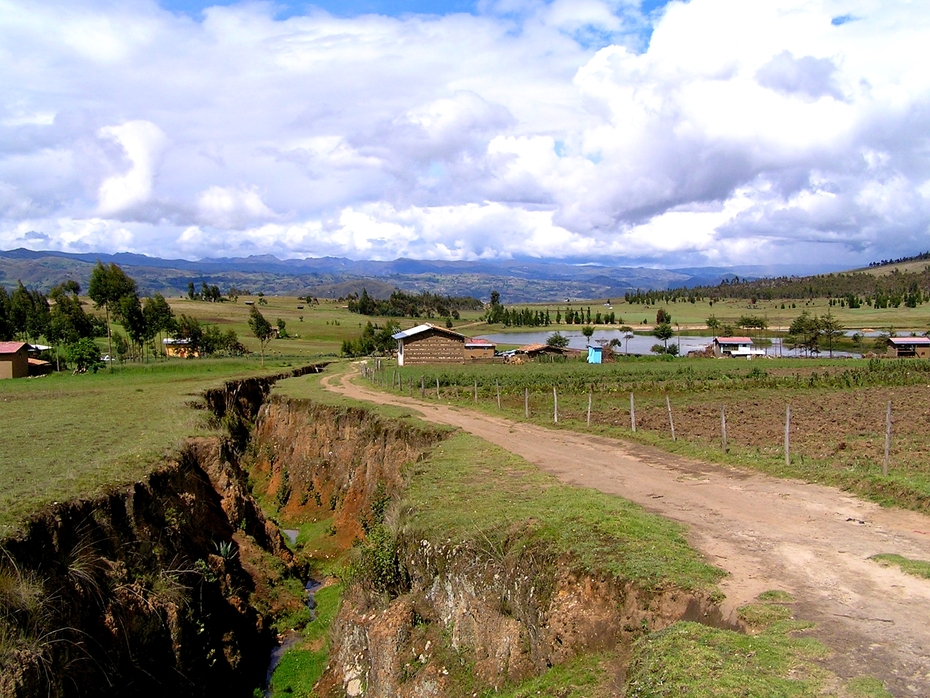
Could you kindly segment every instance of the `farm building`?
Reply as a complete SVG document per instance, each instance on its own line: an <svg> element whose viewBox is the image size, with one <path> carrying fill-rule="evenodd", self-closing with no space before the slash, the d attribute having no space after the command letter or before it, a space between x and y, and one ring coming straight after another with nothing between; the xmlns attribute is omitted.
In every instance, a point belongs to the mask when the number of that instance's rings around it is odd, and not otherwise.
<svg viewBox="0 0 930 698"><path fill-rule="evenodd" d="M892 337L888 339L888 348L887 352L889 356L900 358L930 358L930 338L926 337Z"/></svg>
<svg viewBox="0 0 930 698"><path fill-rule="evenodd" d="M465 342L464 347L466 360L472 360L493 359L495 354L496 345L488 340L476 338L468 338Z"/></svg>
<svg viewBox="0 0 930 698"><path fill-rule="evenodd" d="M28 353L29 345L21 342L0 342L0 379L4 379L26 377L29 375L29 360Z"/></svg>
<svg viewBox="0 0 930 698"><path fill-rule="evenodd" d="M761 356L765 355L764 349L760 349L754 348L752 339L748 337L715 337L713 343L714 356L719 358L726 356L751 359L754 356Z"/></svg>
<svg viewBox="0 0 930 698"><path fill-rule="evenodd" d="M544 357L551 359L558 357L565 357L576 356L581 353L577 350L538 343L523 346L513 351L512 353L514 357L522 357L528 360L535 360Z"/></svg>
<svg viewBox="0 0 930 698"><path fill-rule="evenodd" d="M450 363L465 363L465 336L450 330L426 323L392 335L398 344L398 366L421 364Z"/></svg>
<svg viewBox="0 0 930 698"><path fill-rule="evenodd" d="M188 338L164 338L162 341L166 356L172 357L187 358L193 356L198 356L197 352L192 352L190 346L192 341Z"/></svg>

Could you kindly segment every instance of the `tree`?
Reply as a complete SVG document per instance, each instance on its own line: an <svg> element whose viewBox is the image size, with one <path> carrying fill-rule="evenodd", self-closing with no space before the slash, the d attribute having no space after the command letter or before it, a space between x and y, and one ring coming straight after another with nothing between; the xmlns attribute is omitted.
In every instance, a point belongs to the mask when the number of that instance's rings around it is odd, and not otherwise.
<svg viewBox="0 0 930 698"><path fill-rule="evenodd" d="M277 318L276 323L278 331L277 337L282 338L288 338L289 336L286 329L286 321L280 318Z"/></svg>
<svg viewBox="0 0 930 698"><path fill-rule="evenodd" d="M171 332L176 326L175 316L170 306L161 294L157 293L152 296L145 299L142 310L145 317L148 330L153 339L157 334L161 338L162 333Z"/></svg>
<svg viewBox="0 0 930 698"><path fill-rule="evenodd" d="M671 314L662 308L658 308L656 315L656 325L671 324Z"/></svg>
<svg viewBox="0 0 930 698"><path fill-rule="evenodd" d="M114 307L114 316L118 318L123 327L126 331L134 347L138 347L140 352L136 355L144 358L144 348L146 340L155 335L150 333L138 294L133 291L122 296Z"/></svg>
<svg viewBox="0 0 930 698"><path fill-rule="evenodd" d="M809 353L817 351L820 337L820 322L818 318L810 315L809 311L805 310L790 324L788 340L791 346L795 348L801 347Z"/></svg>
<svg viewBox="0 0 930 698"><path fill-rule="evenodd" d="M819 319L819 329L821 334L826 337L829 345L830 358L833 358L833 347L834 339L843 336L845 329L832 314L828 309L828 313Z"/></svg>
<svg viewBox="0 0 930 698"><path fill-rule="evenodd" d="M674 334L671 324L667 322L656 324L651 333L658 339L663 341L665 347L667 348L667 342Z"/></svg>
<svg viewBox="0 0 930 698"><path fill-rule="evenodd" d="M624 342L625 352L628 356L628 341L635 336L632 327L623 324L620 328Z"/></svg>
<svg viewBox="0 0 930 698"><path fill-rule="evenodd" d="M97 346L91 338L82 338L77 341L69 345L67 354L70 362L74 364L75 368L75 373L83 373L89 370L95 373L102 364L100 357L100 352Z"/></svg>
<svg viewBox="0 0 930 698"><path fill-rule="evenodd" d="M76 282L70 280L56 286L51 290L50 295L55 302L51 309L46 336L51 344L58 344L71 345L83 338L92 338L94 333L94 326L90 317L85 313L79 297L80 287ZM59 353L56 349L56 362Z"/></svg>
<svg viewBox="0 0 930 698"><path fill-rule="evenodd" d="M0 341L5 341L13 339L12 320L10 316L10 299L5 288L0 285Z"/></svg>
<svg viewBox="0 0 930 698"><path fill-rule="evenodd" d="M248 324L253 334L260 341L261 361L262 368L264 366L264 351L265 347L274 336L273 328L256 306L251 306Z"/></svg>
<svg viewBox="0 0 930 698"><path fill-rule="evenodd" d="M46 334L50 318L50 310L48 300L41 292L28 290L20 281L10 298L10 312L14 334L20 334L27 341L34 340Z"/></svg>
<svg viewBox="0 0 930 698"><path fill-rule="evenodd" d="M106 315L108 346L108 350L112 358L112 329L110 323L110 312L112 307L116 305L123 296L136 293L136 283L113 262L108 267L98 261L91 275L88 294L93 301L96 308L104 307Z"/></svg>
<svg viewBox="0 0 930 698"><path fill-rule="evenodd" d="M589 343L594 332L594 328L589 325L585 325L582 329L582 333L585 337Z"/></svg>
<svg viewBox="0 0 930 698"><path fill-rule="evenodd" d="M547 338L546 342L547 346L560 348L564 348L568 346L569 342L568 338L560 334L560 332L556 331Z"/></svg>
<svg viewBox="0 0 930 698"><path fill-rule="evenodd" d="M715 332L719 329L720 323L715 314L711 314L706 320L706 324L707 328Z"/></svg>

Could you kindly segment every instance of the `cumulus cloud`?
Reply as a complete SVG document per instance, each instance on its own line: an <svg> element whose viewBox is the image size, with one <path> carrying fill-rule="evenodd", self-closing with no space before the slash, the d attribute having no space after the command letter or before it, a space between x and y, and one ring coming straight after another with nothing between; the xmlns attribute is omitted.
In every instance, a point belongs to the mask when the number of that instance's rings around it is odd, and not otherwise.
<svg viewBox="0 0 930 698"><path fill-rule="evenodd" d="M926 136L930 129L930 74L924 67L930 16L904 0L877 5L861 0L786 0L768 4L733 0L675 0L647 16L637 0L482 0L475 14L334 17L316 8L279 20L270 4L247 3L210 7L197 19L163 10L152 0L51 0L40 5L24 0L0 2L0 245L134 251L170 256L271 253L283 256L343 255L358 258L614 257L666 265L809 261L814 257L855 264L927 249L930 230L930 172Z"/></svg>

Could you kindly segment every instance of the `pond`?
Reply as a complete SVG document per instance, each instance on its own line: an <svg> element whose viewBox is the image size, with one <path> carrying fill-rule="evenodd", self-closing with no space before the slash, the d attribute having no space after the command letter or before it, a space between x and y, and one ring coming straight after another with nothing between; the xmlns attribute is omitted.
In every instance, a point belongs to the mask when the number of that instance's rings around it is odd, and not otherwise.
<svg viewBox="0 0 930 698"><path fill-rule="evenodd" d="M638 355L647 355L651 353L651 347L660 341L651 335L635 335L627 340L619 330L595 330L590 342L595 345L600 341L609 341L617 338L622 344L614 350L619 354L626 353ZM480 338L488 340L497 344L524 345L536 343L545 343L553 331L534 331L515 333L498 333L481 335ZM682 357L691 351L702 351L713 343L713 338L704 336L676 335L667 343L679 345ZM764 348L769 356L779 356L794 357L803 355L801 351L792 349L786 345L782 345L782 338L771 338L768 345L760 344L760 348ZM560 331L569 341L569 348L583 350L588 346L588 339L579 331ZM834 357L849 357L858 358L862 355L848 352L833 351ZM827 356L828 352L822 351L821 356Z"/></svg>

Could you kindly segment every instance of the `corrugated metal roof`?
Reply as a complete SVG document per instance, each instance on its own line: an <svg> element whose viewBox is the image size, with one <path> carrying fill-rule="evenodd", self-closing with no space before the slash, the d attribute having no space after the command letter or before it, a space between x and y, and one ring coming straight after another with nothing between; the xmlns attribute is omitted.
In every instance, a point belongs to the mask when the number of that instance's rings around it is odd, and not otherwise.
<svg viewBox="0 0 930 698"><path fill-rule="evenodd" d="M9 353L14 353L18 352L21 348L27 346L24 342L0 342L0 353L4 354Z"/></svg>
<svg viewBox="0 0 930 698"><path fill-rule="evenodd" d="M718 337L714 340L719 344L752 344L753 342L751 338L747 337Z"/></svg>
<svg viewBox="0 0 930 698"><path fill-rule="evenodd" d="M428 323L424 323L415 327L393 334L392 338L396 340L405 339L422 333L429 330L435 330L448 335L465 339L464 335L445 328L433 325Z"/></svg>
<svg viewBox="0 0 930 698"><path fill-rule="evenodd" d="M926 337L895 337L889 338L889 342L896 345L930 345L930 338Z"/></svg>

